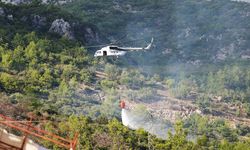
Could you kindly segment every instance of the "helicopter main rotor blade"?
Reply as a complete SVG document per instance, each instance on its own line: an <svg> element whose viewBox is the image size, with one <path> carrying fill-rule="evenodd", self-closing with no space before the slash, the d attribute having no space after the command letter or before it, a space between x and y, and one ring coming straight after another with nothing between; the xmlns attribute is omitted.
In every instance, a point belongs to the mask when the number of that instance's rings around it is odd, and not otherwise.
<svg viewBox="0 0 250 150"><path fill-rule="evenodd" d="M104 45L99 45L87 46L82 46L85 48L90 48L103 47L109 45L107 44L102 44Z"/></svg>

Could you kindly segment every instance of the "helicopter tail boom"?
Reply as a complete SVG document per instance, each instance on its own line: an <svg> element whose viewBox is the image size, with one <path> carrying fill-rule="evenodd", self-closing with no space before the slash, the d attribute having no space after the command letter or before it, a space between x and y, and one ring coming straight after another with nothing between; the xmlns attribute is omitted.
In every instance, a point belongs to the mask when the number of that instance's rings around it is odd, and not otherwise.
<svg viewBox="0 0 250 150"><path fill-rule="evenodd" d="M153 43L154 39L155 38L152 38L150 44L146 47L142 49L146 50L150 49Z"/></svg>
<svg viewBox="0 0 250 150"><path fill-rule="evenodd" d="M118 50L125 51L134 51L145 50L149 50L152 46L154 39L152 38L150 43L149 43L147 47L118 47L117 50L120 49Z"/></svg>

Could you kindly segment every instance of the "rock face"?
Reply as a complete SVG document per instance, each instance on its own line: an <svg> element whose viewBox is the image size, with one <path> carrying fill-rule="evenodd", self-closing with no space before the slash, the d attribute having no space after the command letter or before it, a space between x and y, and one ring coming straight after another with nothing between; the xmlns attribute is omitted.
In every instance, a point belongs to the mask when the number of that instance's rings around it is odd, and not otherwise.
<svg viewBox="0 0 250 150"><path fill-rule="evenodd" d="M5 13L3 8L1 6L0 8L0 16L5 16Z"/></svg>
<svg viewBox="0 0 250 150"><path fill-rule="evenodd" d="M49 32L53 32L58 34L62 36L64 36L70 39L74 39L74 38L71 26L67 21L64 21L64 19L57 19L53 21L51 26L49 30Z"/></svg>
<svg viewBox="0 0 250 150"><path fill-rule="evenodd" d="M98 33L93 30L92 28L88 27L84 29L86 30L84 31L86 31L84 35L85 39L87 39L87 42L90 43L99 42L100 41Z"/></svg>
<svg viewBox="0 0 250 150"><path fill-rule="evenodd" d="M6 17L10 20L13 20L13 15L11 14Z"/></svg>
<svg viewBox="0 0 250 150"><path fill-rule="evenodd" d="M246 51L241 54L241 58L244 59L250 59L250 50L248 50Z"/></svg>
<svg viewBox="0 0 250 150"><path fill-rule="evenodd" d="M32 0L0 0L1 2L15 5L23 4L27 4L32 2ZM56 3L54 4L62 5L73 1L71 0L43 0L41 1L43 4Z"/></svg>
<svg viewBox="0 0 250 150"><path fill-rule="evenodd" d="M36 28L41 28L41 27L46 25L46 18L44 17L42 17L38 15L34 15L32 21L32 25Z"/></svg>
<svg viewBox="0 0 250 150"><path fill-rule="evenodd" d="M6 3L12 4L15 5L26 3L30 3L32 1L30 0L1 0L1 2Z"/></svg>
<svg viewBox="0 0 250 150"><path fill-rule="evenodd" d="M39 32L46 32L55 33L68 39L74 40L78 40L84 43L93 44L100 43L100 40L102 40L102 36L100 39L98 29L93 24L89 24L82 22L75 18L67 18L67 20L64 18L52 18L48 19L48 17L45 13L41 13L37 12L38 13L32 14L26 13L21 16L18 14L19 12L12 11L8 9L3 6L4 7L0 7L0 16L2 16L10 21L13 21L18 20L22 22L27 24L32 27L32 30L35 30ZM21 4L27 2L29 1L27 0L19 0L21 1L9 0L10 1L5 0L5 2L9 2L17 4ZM68 0L69 3L70 0Z"/></svg>
<svg viewBox="0 0 250 150"><path fill-rule="evenodd" d="M113 6L114 9L124 13L136 13L139 11L133 10L132 6L128 4L124 6L119 3L120 2L114 1L113 2L114 5Z"/></svg>
<svg viewBox="0 0 250 150"><path fill-rule="evenodd" d="M58 0L57 3L57 4L61 5L72 2L72 0Z"/></svg>

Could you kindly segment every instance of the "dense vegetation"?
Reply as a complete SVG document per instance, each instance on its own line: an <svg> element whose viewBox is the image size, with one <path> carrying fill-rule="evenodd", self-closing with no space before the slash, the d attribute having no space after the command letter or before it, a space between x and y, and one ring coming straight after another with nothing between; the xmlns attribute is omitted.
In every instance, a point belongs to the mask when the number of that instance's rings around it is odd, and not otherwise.
<svg viewBox="0 0 250 150"><path fill-rule="evenodd" d="M187 135L188 133L186 129L183 129L183 122L177 122L175 126L175 135L170 132L165 134L168 134L168 139L166 140L159 139L154 136L149 134L141 129L134 131L130 130L122 125L120 122L115 119L109 121L105 118L101 117L94 121L82 116L81 117L71 116L66 122L59 124L59 129L58 133L65 133L65 131L71 132L73 131L81 133L79 138L80 142L78 149L130 149L130 148L139 150L144 149L156 149L160 150L181 149L191 150L206 149L219 149L223 150L234 149L238 150L249 149L249 141L238 141L234 139L235 135L231 135L232 139L224 139L220 141L216 140L216 136L210 139L206 134L206 130L210 132L207 133L213 133L208 130L212 129L223 130L223 134L231 134L228 128L224 127L223 122L219 121L215 121L214 123L209 125L207 129L203 127L203 122L193 129L198 129L202 136L198 138L196 142L187 141ZM47 128L53 131L53 123L47 124ZM189 124L195 126L191 120ZM195 118L204 119L199 116Z"/></svg>
<svg viewBox="0 0 250 150"><path fill-rule="evenodd" d="M74 40L69 40L65 37L61 37L56 34L48 32L52 21L55 19L62 17L71 21L78 20L69 14L56 7L50 5L46 6L39 3L32 3L29 5L16 6L1 4L1 8L3 8L5 12L5 16L0 16L1 23L0 60L0 88L1 92L8 94L9 97L13 97L13 101L23 103L21 101L32 100L31 107L38 112L54 112L53 108L62 108L64 111L64 107L69 106L73 103L72 98L77 96L75 90L77 83L88 84L93 80L93 73L94 69L91 69L95 63L91 56L86 49L82 47L82 43L81 38ZM42 17L46 17L46 25L41 28L36 28L32 23L32 18L36 15L41 15ZM13 19L7 17L7 14L11 14ZM21 19L26 17L26 22ZM69 108L65 108L66 111Z"/></svg>
<svg viewBox="0 0 250 150"><path fill-rule="evenodd" d="M195 93L196 97L196 102L202 109L206 109L208 111L213 111L213 108L218 107L216 104L216 100L222 103L235 104L239 106L236 111L231 113L241 116L249 116L249 103L250 105L249 98L249 83L250 71L247 66L236 64L235 65L222 67L223 68L212 71L210 70L202 73L195 73L187 75L184 75L178 79L170 77L166 79L166 84L170 91L173 96L184 99L189 97L191 93ZM238 112L241 111L241 114Z"/></svg>
<svg viewBox="0 0 250 150"><path fill-rule="evenodd" d="M15 6L0 4L7 14L11 14L12 16L0 16L0 103L15 106L19 111L0 109L0 112L13 117L25 119L28 112L32 112L37 118L46 118L49 122L40 126L65 137L73 137L73 133L80 132L78 149L189 149L249 149L250 145L249 136L250 131L249 126L239 124L234 128L224 119L213 119L202 115L193 115L185 120L175 123L175 134L168 132L168 139L159 139L141 129L134 131L123 126L120 122L120 110L118 106L119 99L123 97L144 102L152 102L159 85L166 89L173 97L185 100L190 100L201 109L204 114L212 114L216 111L223 111L234 116L249 118L250 114L250 77L249 62L245 60L239 60L241 53L248 48L248 32L244 32L248 27L248 16L241 15L250 5L243 3L228 2L224 0L201 2L197 0L187 1L157 0L153 1L145 0L114 3L114 1L78 0L63 6L73 14L68 13L53 5L42 5L36 1L28 5ZM80 27L76 32L76 39L72 40L48 32L51 22L58 18L63 18L68 21L77 22L77 24L95 24L104 35L111 41L126 34L126 42L135 39L149 39L154 35L156 39L156 47L152 52L141 54L137 52L115 61L107 59L93 59L91 53L83 47L85 40L80 33ZM227 59L219 63L214 58L218 49L228 48L232 41L240 41L234 50ZM47 24L40 28L32 23L32 19L35 15L46 16ZM233 16L238 19L237 30L231 30L231 26L236 25L228 21ZM106 77L101 79L95 76L95 71L99 69L105 73ZM226 110L222 104L237 106L235 111ZM39 141L48 148L60 149L44 141ZM190 30L189 39L182 34ZM212 38L223 36L221 42ZM104 94L104 99L99 98L99 93ZM203 62L198 65L194 64L197 60ZM146 44L140 41L131 44ZM221 12L218 8L224 8L225 12ZM200 38L203 34L205 38Z"/></svg>
<svg viewBox="0 0 250 150"><path fill-rule="evenodd" d="M66 10L88 22L94 23L106 37L111 40L115 40L125 36L120 42L123 45L142 45L153 36L155 39L155 49L144 54L139 54L131 55L128 64L136 64L142 67L156 65L153 67L161 66L165 64L186 62L193 63L197 62L206 63L217 62L222 60L229 60L239 58L248 51L249 43L249 18L248 11L250 7L248 3L234 2L227 0L202 1L198 0L156 0L152 1L148 0L140 0L115 1L109 0L102 2L95 0L75 0L73 3L69 3L63 6Z"/></svg>

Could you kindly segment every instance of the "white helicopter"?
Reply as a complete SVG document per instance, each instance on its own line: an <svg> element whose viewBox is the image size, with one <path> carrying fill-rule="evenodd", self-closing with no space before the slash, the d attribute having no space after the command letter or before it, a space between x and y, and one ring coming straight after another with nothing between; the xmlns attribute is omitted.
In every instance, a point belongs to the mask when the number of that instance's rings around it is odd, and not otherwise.
<svg viewBox="0 0 250 150"><path fill-rule="evenodd" d="M113 45L106 46L95 52L94 57L109 56L121 56L125 55L128 51L133 51L148 50L151 48L152 44L154 39L152 37L150 44L149 42L148 46L144 47L120 47Z"/></svg>

